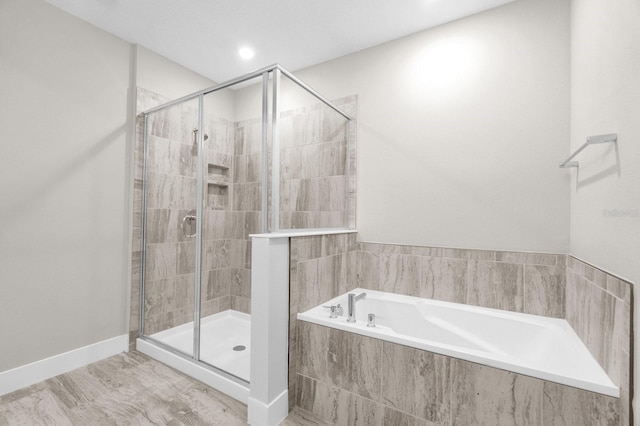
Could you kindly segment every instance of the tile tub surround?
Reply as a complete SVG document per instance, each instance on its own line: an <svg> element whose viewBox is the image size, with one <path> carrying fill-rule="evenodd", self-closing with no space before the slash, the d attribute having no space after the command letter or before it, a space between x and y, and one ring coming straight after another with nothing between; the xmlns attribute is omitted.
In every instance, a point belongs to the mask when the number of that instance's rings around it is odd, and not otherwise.
<svg viewBox="0 0 640 426"><path fill-rule="evenodd" d="M300 348L295 315L339 295L341 290L348 291L357 287L363 287L409 295L567 319L615 384L621 387L621 424L629 424L631 420L631 386L629 382L632 356L632 285L567 255L477 250L356 242L354 237L337 252L323 251L321 236L314 239L292 239L291 267L290 350L290 396L300 385L297 353ZM574 405L581 403L575 391L569 398ZM611 339L610 344L600 343L598 337ZM394 418L400 414L388 414Z"/></svg>
<svg viewBox="0 0 640 426"><path fill-rule="evenodd" d="M310 323L300 322L298 328L301 350L298 355L297 396L299 407L327 422L338 425L513 425L625 425L621 411L622 400L481 365Z"/></svg>
<svg viewBox="0 0 640 426"><path fill-rule="evenodd" d="M354 281L347 274L355 271L356 232L348 234L298 237L290 239L290 250L289 341L289 408L291 409L297 405L296 398L296 389L298 385L296 375L297 368L298 352L302 343L297 341L297 325L301 323L297 319L297 313L301 312L348 291L347 283Z"/></svg>

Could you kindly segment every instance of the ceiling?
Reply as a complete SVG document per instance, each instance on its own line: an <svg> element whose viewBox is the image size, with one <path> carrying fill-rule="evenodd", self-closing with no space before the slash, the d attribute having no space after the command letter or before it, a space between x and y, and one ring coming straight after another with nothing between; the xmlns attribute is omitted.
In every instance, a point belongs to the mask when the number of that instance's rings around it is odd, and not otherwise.
<svg viewBox="0 0 640 426"><path fill-rule="evenodd" d="M389 41L444 23L508 3L514 0L238 0L45 0L51 4L96 26L132 43L141 45L217 82L221 82L274 63L279 63L291 72ZM255 50L255 55L250 61L239 58L238 48L248 46Z"/></svg>

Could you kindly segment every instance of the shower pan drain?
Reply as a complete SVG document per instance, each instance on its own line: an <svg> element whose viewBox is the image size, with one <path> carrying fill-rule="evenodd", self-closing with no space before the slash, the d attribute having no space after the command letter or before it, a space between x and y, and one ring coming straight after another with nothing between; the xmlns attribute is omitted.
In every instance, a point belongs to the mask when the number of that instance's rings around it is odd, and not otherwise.
<svg viewBox="0 0 640 426"><path fill-rule="evenodd" d="M233 347L233 350L236 351L244 351L246 348L247 347L243 345L240 345Z"/></svg>

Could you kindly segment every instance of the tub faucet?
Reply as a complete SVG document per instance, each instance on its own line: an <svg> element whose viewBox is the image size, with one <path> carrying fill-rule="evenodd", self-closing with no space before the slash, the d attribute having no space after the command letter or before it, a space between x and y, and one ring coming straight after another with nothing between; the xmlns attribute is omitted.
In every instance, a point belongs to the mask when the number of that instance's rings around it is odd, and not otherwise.
<svg viewBox="0 0 640 426"><path fill-rule="evenodd" d="M354 293L348 293L348 315L347 322L354 323L356 322L356 314L355 309L357 301L364 298L366 295L365 291L357 295Z"/></svg>

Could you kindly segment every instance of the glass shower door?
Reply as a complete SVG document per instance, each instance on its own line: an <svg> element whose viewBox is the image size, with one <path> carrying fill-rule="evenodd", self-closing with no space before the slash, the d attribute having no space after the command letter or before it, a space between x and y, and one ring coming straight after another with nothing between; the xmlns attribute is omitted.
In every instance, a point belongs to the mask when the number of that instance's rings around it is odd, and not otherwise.
<svg viewBox="0 0 640 426"><path fill-rule="evenodd" d="M144 324L143 334L164 346L188 356L193 356L194 322L196 212L198 144L198 98L148 114L146 124L144 222L144 269L141 306Z"/></svg>
<svg viewBox="0 0 640 426"><path fill-rule="evenodd" d="M244 108L245 113L238 113L238 98L254 89L251 84L261 82L260 77L244 83L248 88L234 90L228 88L205 95L203 101L203 126L205 130L203 145L204 173L202 239L202 274L200 300L200 321L199 360L244 381L249 383L250 345L251 259L249 234L261 232L262 170L262 126L260 97L256 99L255 112L250 108Z"/></svg>

